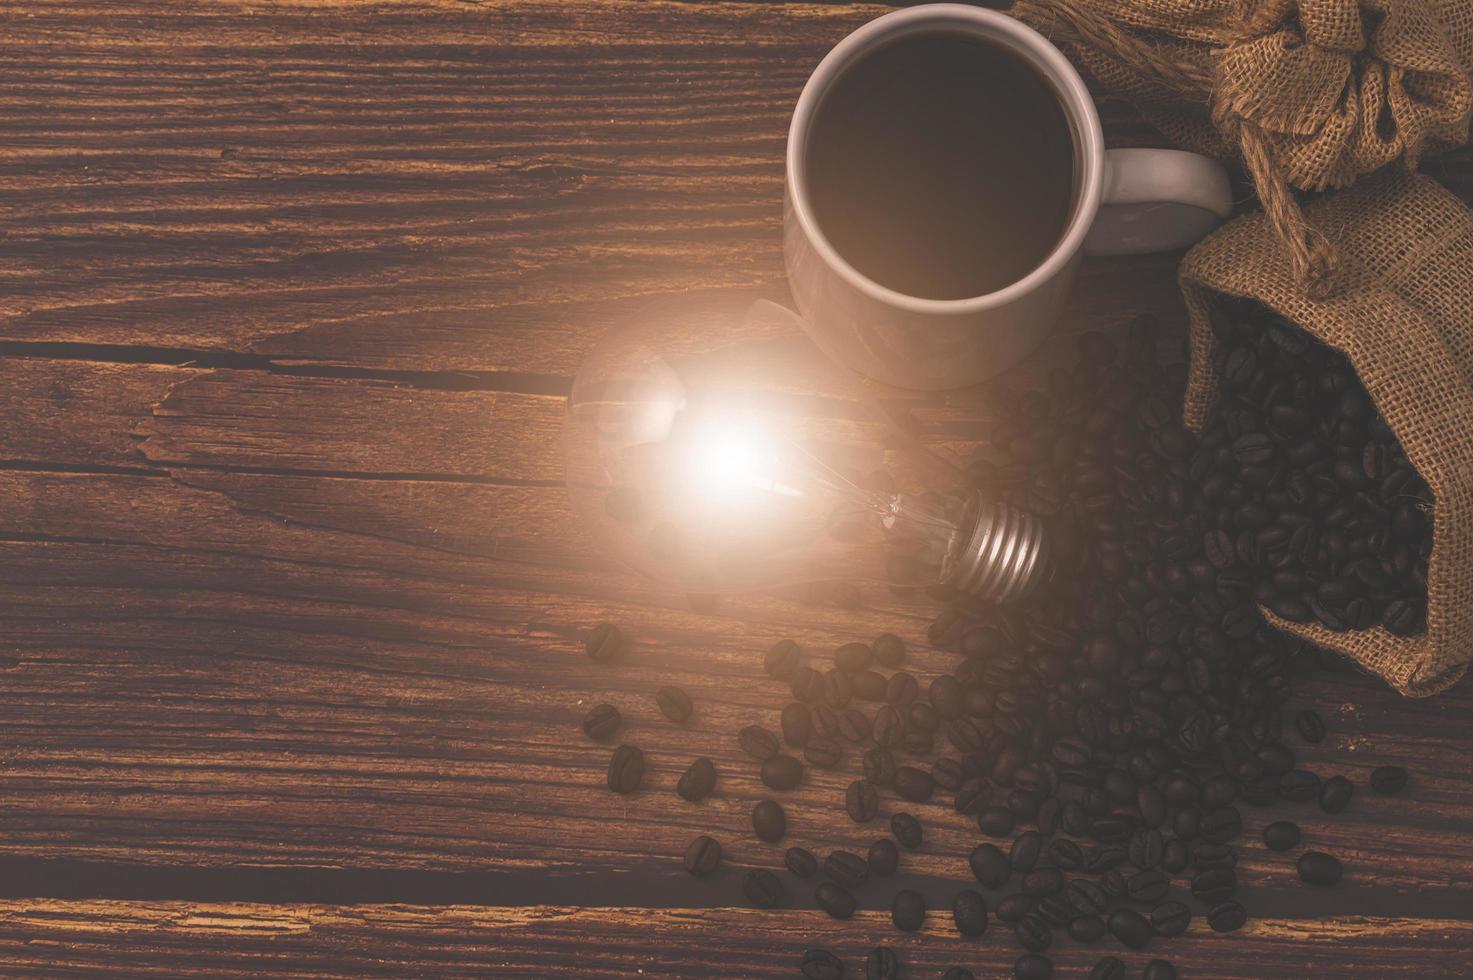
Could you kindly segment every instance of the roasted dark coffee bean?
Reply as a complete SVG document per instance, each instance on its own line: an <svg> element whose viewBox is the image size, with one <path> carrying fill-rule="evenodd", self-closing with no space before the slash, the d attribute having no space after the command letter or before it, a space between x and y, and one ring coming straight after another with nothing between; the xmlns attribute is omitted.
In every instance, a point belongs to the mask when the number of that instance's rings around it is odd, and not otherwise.
<svg viewBox="0 0 1473 980"><path fill-rule="evenodd" d="M1061 838L1053 841L1048 848L1048 855L1050 860L1062 870L1073 871L1083 868L1085 864L1085 856L1083 851L1077 843L1071 840Z"/></svg>
<svg viewBox="0 0 1473 980"><path fill-rule="evenodd" d="M678 687L668 686L658 690L656 694L656 702L659 709L666 718L675 723L682 724L689 720L693 712L693 704L689 696Z"/></svg>
<svg viewBox="0 0 1473 980"><path fill-rule="evenodd" d="M1160 864L1161 869L1172 875L1178 874L1188 866L1190 855L1186 842L1179 839L1173 839L1166 842L1163 849Z"/></svg>
<svg viewBox="0 0 1473 980"><path fill-rule="evenodd" d="M842 850L835 850L826 857L823 863L824 874L837 883L847 888L857 888L868 879L870 869L867 861L857 854Z"/></svg>
<svg viewBox="0 0 1473 980"><path fill-rule="evenodd" d="M1370 775L1369 782L1372 791L1379 795L1394 795L1400 793L1405 787L1408 781L1408 773L1406 769L1399 766L1389 765L1379 767L1373 770Z"/></svg>
<svg viewBox="0 0 1473 980"><path fill-rule="evenodd" d="M1160 831L1153 828L1147 828L1135 832L1131 839L1129 849L1129 858L1132 864L1143 870L1154 869L1160 865L1165 847L1165 841Z"/></svg>
<svg viewBox="0 0 1473 980"><path fill-rule="evenodd" d="M781 744L777 736L768 730L758 725L750 725L743 728L738 734L738 743L744 752L761 762L776 756L781 751Z"/></svg>
<svg viewBox="0 0 1473 980"><path fill-rule="evenodd" d="M709 874L716 870L720 862L722 853L720 844L713 838L703 835L695 838L687 848L684 858L684 864L688 873L699 876Z"/></svg>
<svg viewBox="0 0 1473 980"><path fill-rule="evenodd" d="M1130 900L1146 904L1157 904L1164 899L1170 888L1170 881L1164 873L1158 870L1144 870L1128 877L1126 881L1126 894Z"/></svg>
<svg viewBox="0 0 1473 980"><path fill-rule="evenodd" d="M1229 901L1215 907L1208 913L1207 920L1211 929L1216 932L1222 933L1235 931L1245 924L1247 917L1246 911L1242 905L1235 901Z"/></svg>
<svg viewBox="0 0 1473 980"><path fill-rule="evenodd" d="M1036 907L1037 900L1029 896L1018 894L1014 894L1005 897L999 901L995 913L997 918L1003 922L1016 925Z"/></svg>
<svg viewBox="0 0 1473 980"><path fill-rule="evenodd" d="M920 848L923 842L923 830L921 822L910 813L900 812L891 816L891 833L899 843L908 850L916 850Z"/></svg>
<svg viewBox="0 0 1473 980"><path fill-rule="evenodd" d="M1324 812L1334 814L1341 813L1349 803L1354 793L1354 786L1346 777L1337 775L1324 782L1319 795L1319 805Z"/></svg>
<svg viewBox="0 0 1473 980"><path fill-rule="evenodd" d="M810 712L813 723L814 731L817 735L827 737L838 737L840 732L840 713L826 703L819 703L811 707Z"/></svg>
<svg viewBox="0 0 1473 980"><path fill-rule="evenodd" d="M783 888L780 880L771 872L764 869L752 869L745 874L742 880L742 889L748 900L753 906L763 909L775 908L781 901L783 896Z"/></svg>
<svg viewBox="0 0 1473 980"><path fill-rule="evenodd" d="M1020 945L1033 952L1039 952L1050 947L1053 940L1052 929L1042 917L1035 913L1028 913L1014 926L1014 934Z"/></svg>
<svg viewBox="0 0 1473 980"><path fill-rule="evenodd" d="M755 835L760 839L768 843L776 843L784 837L787 829L785 812L776 801L768 799L761 801L754 806L751 816L751 821Z"/></svg>
<svg viewBox="0 0 1473 980"><path fill-rule="evenodd" d="M841 670L835 668L823 672L821 682L824 702L837 710L846 707L853 697L852 682L849 675Z"/></svg>
<svg viewBox="0 0 1473 980"><path fill-rule="evenodd" d="M1289 821L1278 821L1265 826L1263 833L1263 838L1266 846L1272 851L1284 851L1289 850L1297 846L1301 839L1301 831L1297 824Z"/></svg>
<svg viewBox="0 0 1473 980"><path fill-rule="evenodd" d="M1326 728L1319 714L1311 709L1299 711L1295 718L1295 723L1300 735L1305 741L1316 744L1322 742L1326 735Z"/></svg>
<svg viewBox="0 0 1473 980"><path fill-rule="evenodd" d="M1008 857L1011 869L1022 874L1031 871L1037 865L1043 846L1043 836L1035 831L1028 831L1019 835L1013 842Z"/></svg>
<svg viewBox="0 0 1473 980"><path fill-rule="evenodd" d="M1022 878L1022 891L1026 894L1037 898L1058 894L1064 888L1064 876L1058 868L1052 867L1035 868Z"/></svg>
<svg viewBox="0 0 1473 980"><path fill-rule="evenodd" d="M812 736L813 726L813 715L809 706L800 702L790 702L781 711L781 727L784 739L792 748L803 748Z"/></svg>
<svg viewBox="0 0 1473 980"><path fill-rule="evenodd" d="M677 794L689 802L698 802L712 792L715 786L717 775L714 765L708 757L696 758L679 779L676 788Z"/></svg>
<svg viewBox="0 0 1473 980"><path fill-rule="evenodd" d="M632 745L625 744L619 746L612 754L607 773L607 784L609 789L617 793L630 794L637 792L640 788L645 771L645 762L642 750Z"/></svg>
<svg viewBox="0 0 1473 980"><path fill-rule="evenodd" d="M616 733L622 723L622 717L617 708L609 704L604 703L596 706L588 712L583 721L583 729L588 737L595 740L604 740Z"/></svg>
<svg viewBox="0 0 1473 980"><path fill-rule="evenodd" d="M943 757L936 760L931 769L933 779L938 787L953 793L960 788L966 777L960 763L953 759Z"/></svg>
<svg viewBox="0 0 1473 980"><path fill-rule="evenodd" d="M796 787L803 781L804 769L802 762L791 756L779 754L764 761L761 767L761 781L770 788L779 791L787 791Z"/></svg>
<svg viewBox="0 0 1473 980"><path fill-rule="evenodd" d="M1028 953L1015 960L1013 972L1015 980L1050 980L1053 975L1053 962L1046 957L1038 953Z"/></svg>
<svg viewBox="0 0 1473 980"><path fill-rule="evenodd" d="M975 937L985 933L988 925L988 912L985 900L981 894L974 890L963 890L954 897L952 911L954 920L959 933L964 936Z"/></svg>
<svg viewBox="0 0 1473 980"><path fill-rule="evenodd" d="M978 826L981 831L991 836L998 837L1006 836L1013 830L1015 823L1015 816L1011 810L1005 807L991 806L981 810L978 815Z"/></svg>
<svg viewBox="0 0 1473 980"><path fill-rule="evenodd" d="M784 856L784 863L788 870L797 877L805 879L812 877L818 871L818 862L816 856L810 851L804 848L795 846L787 849Z"/></svg>
<svg viewBox="0 0 1473 980"><path fill-rule="evenodd" d="M907 753L914 756L928 756L934 751L934 736L929 732L921 730L912 730L908 729L902 742L901 748Z"/></svg>
<svg viewBox="0 0 1473 980"><path fill-rule="evenodd" d="M894 875L898 869L899 853L896 844L887 837L876 841L871 845L868 851L868 862L871 874L882 877L888 877Z"/></svg>
<svg viewBox="0 0 1473 980"><path fill-rule="evenodd" d="M864 753L862 759L862 766L865 779L878 786L884 786L893 784L898 767L893 752L886 748L873 748Z"/></svg>
<svg viewBox="0 0 1473 980"><path fill-rule="evenodd" d="M941 722L940 717L935 708L930 703L917 701L907 706L905 710L908 730L933 733L939 729Z"/></svg>
<svg viewBox="0 0 1473 980"><path fill-rule="evenodd" d="M881 946L871 950L866 960L865 980L897 980L900 976L900 967L899 960L893 949Z"/></svg>
<svg viewBox="0 0 1473 980"><path fill-rule="evenodd" d="M872 736L877 744L886 748L893 748L902 742L905 731L905 722L901 713L894 705L885 704L876 713L872 729Z"/></svg>
<svg viewBox="0 0 1473 980"><path fill-rule="evenodd" d="M1082 914L1101 915L1108 909L1109 897L1100 885L1086 879L1077 879L1069 882L1065 889L1065 896L1073 907Z"/></svg>
<svg viewBox="0 0 1473 980"><path fill-rule="evenodd" d="M895 792L902 798L912 802L923 802L929 800L934 792L934 780L928 771L911 766L901 766L896 771L894 781Z"/></svg>
<svg viewBox="0 0 1473 980"><path fill-rule="evenodd" d="M1117 868L1129 860L1128 850L1117 845L1093 845L1085 853L1085 859L1084 870L1097 874Z"/></svg>
<svg viewBox="0 0 1473 980"><path fill-rule="evenodd" d="M621 652L625 643L624 635L616 625L603 623L593 629L585 640L585 651L590 658L597 662L604 663L609 662Z"/></svg>
<svg viewBox="0 0 1473 980"><path fill-rule="evenodd" d="M783 639L776 642L764 655L764 669L770 677L780 680L790 679L802 660L802 649L791 639Z"/></svg>
<svg viewBox="0 0 1473 980"><path fill-rule="evenodd" d="M1142 980L1178 980L1179 975L1174 965L1169 961L1162 959L1154 959L1148 962L1142 974Z"/></svg>
<svg viewBox="0 0 1473 980"><path fill-rule="evenodd" d="M1236 867L1236 850L1229 845L1202 842L1195 845L1192 849L1192 865L1196 870L1201 871Z"/></svg>
<svg viewBox="0 0 1473 980"><path fill-rule="evenodd" d="M1300 803L1309 802L1318 798L1321 787L1320 779L1315 773L1305 770L1292 770L1279 777L1278 786L1278 795L1284 800Z"/></svg>
<svg viewBox="0 0 1473 980"><path fill-rule="evenodd" d="M887 679L876 670L867 670L851 675L851 681L853 696L859 700L869 702L878 702L886 699L887 685Z"/></svg>
<svg viewBox="0 0 1473 980"><path fill-rule="evenodd" d="M840 886L829 882L821 882L814 891L816 902L821 909L832 918L846 920L852 916L856 908L856 902L852 894Z"/></svg>
<svg viewBox="0 0 1473 980"><path fill-rule="evenodd" d="M822 700L824 696L824 685L823 674L814 668L806 665L799 665L792 669L789 679L790 690L794 698L805 703L813 704Z"/></svg>
<svg viewBox="0 0 1473 980"><path fill-rule="evenodd" d="M974 848L969 857L969 863L972 873L979 883L990 889L1000 888L1010 877L1013 869L1007 856L995 844L983 843Z"/></svg>
<svg viewBox="0 0 1473 980"><path fill-rule="evenodd" d="M920 693L919 684L913 675L904 671L897 671L885 682L884 699L891 704L903 708L917 701Z"/></svg>
<svg viewBox="0 0 1473 980"><path fill-rule="evenodd" d="M862 779L851 782L846 791L845 806L851 820L857 823L864 823L873 819L878 814L879 800L875 785Z"/></svg>
<svg viewBox="0 0 1473 980"><path fill-rule="evenodd" d="M941 718L945 720L953 720L961 717L965 693L961 685L953 675L942 674L933 681L928 690L929 701Z"/></svg>
<svg viewBox="0 0 1473 980"><path fill-rule="evenodd" d="M844 739L855 744L862 743L870 737L872 732L872 723L868 715L857 707L849 707L840 713L837 727L839 735Z"/></svg>
<svg viewBox="0 0 1473 980"><path fill-rule="evenodd" d="M1186 905L1177 901L1167 901L1155 907L1150 914L1151 925L1158 935L1170 937L1182 934L1189 928L1192 918L1192 913Z"/></svg>
<svg viewBox="0 0 1473 980"><path fill-rule="evenodd" d="M823 736L813 736L804 748L804 759L809 765L823 769L831 769L839 765L843 758L844 752L842 745L835 738Z"/></svg>
<svg viewBox="0 0 1473 980"><path fill-rule="evenodd" d="M903 641L895 635L887 633L876 637L871 646L875 658L881 665L891 668L898 668L905 660L906 647Z"/></svg>
<svg viewBox="0 0 1473 980"><path fill-rule="evenodd" d="M1230 868L1221 868L1201 871L1191 879L1190 888L1194 897L1208 904L1219 904L1233 897L1236 892L1237 882L1235 871Z"/></svg>
<svg viewBox="0 0 1473 980"><path fill-rule="evenodd" d="M1300 857L1297 863L1298 876L1307 883L1315 885L1325 886L1337 884L1342 879L1343 867L1340 861L1332 855L1317 851L1306 851Z"/></svg>
<svg viewBox="0 0 1473 980"><path fill-rule="evenodd" d="M874 661L874 652L869 644L858 642L850 642L842 645L835 650L833 657L834 663L839 669L851 673L857 673L868 669Z"/></svg>
<svg viewBox="0 0 1473 980"><path fill-rule="evenodd" d="M1110 913L1106 923L1109 931L1119 941L1131 949L1142 949L1148 944L1153 934L1153 930L1150 924L1140 913L1128 908L1119 908Z"/></svg>
<svg viewBox="0 0 1473 980"><path fill-rule="evenodd" d="M1099 960L1092 969L1089 975L1089 980L1126 980L1127 974L1125 965L1119 958L1108 956Z"/></svg>
<svg viewBox="0 0 1473 980"><path fill-rule="evenodd" d="M1106 894L1112 898L1122 897L1125 892L1126 875L1121 871L1117 869L1103 873L1099 877L1099 884Z"/></svg>
<svg viewBox="0 0 1473 980"><path fill-rule="evenodd" d="M892 921L896 928L904 932L915 932L923 926L927 910L923 897L916 891L909 889L902 889L893 898L891 913Z"/></svg>
<svg viewBox="0 0 1473 980"><path fill-rule="evenodd" d="M1226 843L1241 835L1241 815L1236 808L1229 806L1209 811L1200 819L1199 832L1202 839L1210 843Z"/></svg>
<svg viewBox="0 0 1473 980"><path fill-rule="evenodd" d="M805 952L800 962L800 971L805 980L842 980L844 972L843 961L828 950L814 949Z"/></svg>
<svg viewBox="0 0 1473 980"><path fill-rule="evenodd" d="M1105 923L1099 915L1091 914L1081 914L1073 917L1068 924L1068 932L1071 938L1080 943L1091 943L1096 942L1102 938L1106 931Z"/></svg>
<svg viewBox="0 0 1473 980"><path fill-rule="evenodd" d="M1059 929L1067 929L1071 921L1077 914L1065 897L1061 893L1039 899L1036 911L1050 926Z"/></svg>

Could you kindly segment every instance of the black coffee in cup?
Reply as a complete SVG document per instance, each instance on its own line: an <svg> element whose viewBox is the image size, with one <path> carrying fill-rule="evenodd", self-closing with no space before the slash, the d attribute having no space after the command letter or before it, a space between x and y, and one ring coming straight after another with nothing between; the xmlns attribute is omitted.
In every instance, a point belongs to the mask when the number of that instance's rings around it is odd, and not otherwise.
<svg viewBox="0 0 1473 980"><path fill-rule="evenodd" d="M837 252L862 275L899 293L927 299L960 299L991 293L1018 280L1037 267L1060 242L1075 199L1076 153L1070 124L1056 91L1020 56L998 45L958 32L940 31L902 36L859 58L835 80L819 104L808 140L804 179L817 226Z"/></svg>

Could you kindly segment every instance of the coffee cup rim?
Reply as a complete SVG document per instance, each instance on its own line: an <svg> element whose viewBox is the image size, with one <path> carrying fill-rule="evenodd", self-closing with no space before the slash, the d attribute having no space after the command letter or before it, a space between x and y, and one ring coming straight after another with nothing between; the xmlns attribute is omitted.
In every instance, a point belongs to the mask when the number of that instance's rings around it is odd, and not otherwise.
<svg viewBox="0 0 1473 980"><path fill-rule="evenodd" d="M962 4L938 3L911 7L885 14L852 31L828 52L806 82L798 100L789 127L785 161L785 175L789 205L804 234L824 262L857 289L886 305L921 314L952 315L976 312L1003 306L1041 287L1070 263L1082 247L1101 202L1104 174L1104 142L1099 117L1084 81L1060 50L1031 27L997 11ZM992 292L956 299L934 299L905 294L877 282L857 270L833 247L814 219L804 184L802 159L812 115L833 79L854 59L885 42L930 28L952 28L1003 43L1031 61L1057 88L1071 120L1084 172L1077 200L1064 234L1044 259L1026 275Z"/></svg>

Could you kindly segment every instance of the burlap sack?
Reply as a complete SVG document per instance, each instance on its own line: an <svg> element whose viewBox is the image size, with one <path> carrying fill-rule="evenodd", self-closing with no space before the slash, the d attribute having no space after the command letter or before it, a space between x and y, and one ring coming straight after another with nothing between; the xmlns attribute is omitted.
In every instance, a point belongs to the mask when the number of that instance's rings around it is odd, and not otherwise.
<svg viewBox="0 0 1473 980"><path fill-rule="evenodd" d="M1473 0L1016 0L1010 12L1051 39L1105 89L1128 98L1167 135L1186 148L1242 161L1299 277L1317 291L1327 291L1336 265L1334 252L1312 222L1306 222L1291 192L1346 187L1358 177L1395 162L1411 169L1425 154L1466 143L1473 100Z"/></svg>
<svg viewBox="0 0 1473 980"><path fill-rule="evenodd" d="M1318 625L1291 624L1264 612L1279 627L1346 654L1408 696L1427 696L1458 680L1473 657L1473 211L1432 180L1394 167L1306 206L1306 217L1326 232L1340 257L1339 292L1331 298L1312 299L1295 275L1289 255L1262 212L1239 217L1194 247L1182 263L1180 277L1191 318L1191 367L1184 413L1188 425L1199 427L1211 409L1217 388L1209 310L1221 295L1254 299L1346 354L1392 431L1434 494L1433 546L1428 569L1426 634L1399 638L1381 628L1337 634Z"/></svg>

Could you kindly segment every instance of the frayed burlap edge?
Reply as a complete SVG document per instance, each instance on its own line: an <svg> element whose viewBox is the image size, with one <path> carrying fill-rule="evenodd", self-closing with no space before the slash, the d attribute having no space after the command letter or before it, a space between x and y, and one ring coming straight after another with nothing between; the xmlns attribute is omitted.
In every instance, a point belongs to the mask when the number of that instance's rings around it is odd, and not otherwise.
<svg viewBox="0 0 1473 980"><path fill-rule="evenodd" d="M1440 692L1461 677L1473 656L1473 212L1432 180L1394 167L1308 205L1310 220L1327 231L1345 258L1339 295L1312 300L1292 276L1288 255L1260 212L1240 217L1193 247L1181 265L1180 280L1190 315L1191 362L1183 418L1194 430L1203 424L1215 398L1214 341L1209 318L1215 295L1229 295L1258 301L1347 355L1379 410L1434 494L1433 548L1429 564L1427 630L1422 636L1398 637L1381 628L1338 633L1313 625L1288 623L1264 611L1273 625L1346 655L1407 696L1422 697Z"/></svg>

